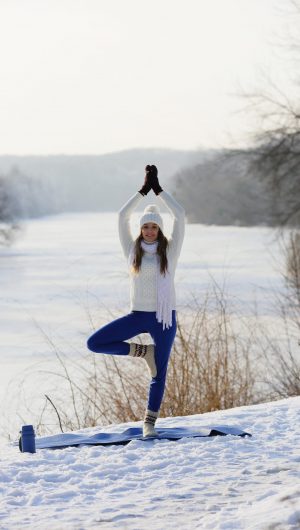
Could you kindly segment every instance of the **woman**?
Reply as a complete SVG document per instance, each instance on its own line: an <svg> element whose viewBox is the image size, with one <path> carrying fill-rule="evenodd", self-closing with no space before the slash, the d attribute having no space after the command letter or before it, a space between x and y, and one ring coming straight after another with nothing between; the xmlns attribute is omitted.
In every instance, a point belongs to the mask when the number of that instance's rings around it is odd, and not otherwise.
<svg viewBox="0 0 300 530"><path fill-rule="evenodd" d="M143 437L149 437L157 434L154 428L161 404L165 387L168 362L176 331L176 323L174 275L184 236L184 209L167 192L162 190L158 180L156 166L147 165L144 185L122 208L119 213L119 234L122 247L130 269L131 313L112 322L101 328L88 339L88 347L92 352L141 357L146 361L152 378L150 385L148 403L143 426ZM146 207L140 221L141 232L134 242L130 229L130 217L132 212L152 188L161 203L167 206L173 217L173 228L171 237L168 241L163 232L163 221L156 204ZM146 345L124 342L138 334L147 332L150 334L154 344Z"/></svg>

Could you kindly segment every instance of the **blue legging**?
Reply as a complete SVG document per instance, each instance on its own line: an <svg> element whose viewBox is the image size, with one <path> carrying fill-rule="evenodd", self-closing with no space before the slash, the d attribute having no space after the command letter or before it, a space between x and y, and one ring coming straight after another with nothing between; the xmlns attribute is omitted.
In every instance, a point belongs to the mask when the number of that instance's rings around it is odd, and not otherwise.
<svg viewBox="0 0 300 530"><path fill-rule="evenodd" d="M150 385L148 403L148 409L153 411L158 412L163 398L169 358L176 331L176 311L172 311L172 326L168 329L163 330L162 324L157 321L155 312L133 311L127 315L116 320L108 324L101 328L90 337L87 342L88 347L92 352L120 355L128 355L130 348L129 343L123 342L141 333L149 333L153 340L155 347L155 359L157 370L156 378L152 378Z"/></svg>

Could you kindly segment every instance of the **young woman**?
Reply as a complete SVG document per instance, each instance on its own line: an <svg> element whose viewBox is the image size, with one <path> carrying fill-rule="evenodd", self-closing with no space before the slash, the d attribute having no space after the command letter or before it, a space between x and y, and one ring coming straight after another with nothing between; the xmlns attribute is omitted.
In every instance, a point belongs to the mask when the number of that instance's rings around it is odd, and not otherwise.
<svg viewBox="0 0 300 530"><path fill-rule="evenodd" d="M154 428L161 404L164 391L169 358L176 331L176 323L174 275L184 236L184 210L169 193L162 190L158 180L156 166L147 165L144 185L122 208L119 213L119 232L120 240L130 271L131 312L101 328L88 339L88 347L92 352L120 355L127 355L143 358L146 362L152 378L150 384L148 403L143 426L143 437L149 437L157 434ZM130 215L152 188L160 202L167 207L173 218L173 227L171 236L169 240L163 234L163 221L157 206L151 205L146 207L140 219L140 233L136 240L133 240L130 229ZM146 345L124 342L131 338L146 332L150 334L154 344Z"/></svg>

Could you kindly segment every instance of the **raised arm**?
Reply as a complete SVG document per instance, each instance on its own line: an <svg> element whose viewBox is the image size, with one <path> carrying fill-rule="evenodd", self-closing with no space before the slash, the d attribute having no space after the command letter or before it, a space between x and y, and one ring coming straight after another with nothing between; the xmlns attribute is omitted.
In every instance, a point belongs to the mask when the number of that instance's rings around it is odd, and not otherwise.
<svg viewBox="0 0 300 530"><path fill-rule="evenodd" d="M142 188L131 197L124 205L119 212L119 236L122 248L126 258L128 258L133 241L130 228L130 217L132 213L144 196L150 191L151 187L149 183L149 178L150 166L147 165L145 169L145 177L144 182Z"/></svg>
<svg viewBox="0 0 300 530"><path fill-rule="evenodd" d="M119 236L122 248L126 258L128 258L133 241L133 239L130 228L130 217L133 211L142 200L143 196L140 192L136 192L124 205L119 212Z"/></svg>
<svg viewBox="0 0 300 530"><path fill-rule="evenodd" d="M165 205L170 212L173 218L173 227L171 237L169 241L169 248L174 254L177 259L180 253L183 241L185 229L185 212L183 207L168 193L162 189L159 183L157 175L157 168L154 166L151 167L156 169L152 171L149 181L154 192L162 203Z"/></svg>
<svg viewBox="0 0 300 530"><path fill-rule="evenodd" d="M184 237L185 229L185 210L169 193L165 191L161 191L157 196L160 201L165 205L171 214L173 218L173 227L170 240L169 241L170 250L172 250L178 257L180 253Z"/></svg>

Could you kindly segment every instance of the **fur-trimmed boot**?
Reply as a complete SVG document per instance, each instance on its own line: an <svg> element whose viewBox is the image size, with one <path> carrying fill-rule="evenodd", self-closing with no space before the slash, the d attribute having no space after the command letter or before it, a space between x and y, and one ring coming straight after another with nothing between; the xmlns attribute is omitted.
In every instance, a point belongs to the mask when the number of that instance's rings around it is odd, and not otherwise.
<svg viewBox="0 0 300 530"><path fill-rule="evenodd" d="M157 376L157 370L155 360L154 349L154 345L143 345L135 343L131 343L130 345L130 349L129 354L130 356L143 358L146 362L148 366L148 368L152 378Z"/></svg>
<svg viewBox="0 0 300 530"><path fill-rule="evenodd" d="M155 412L150 410L146 410L143 426L143 436L144 438L157 436L157 432L154 427L158 416L158 412Z"/></svg>

